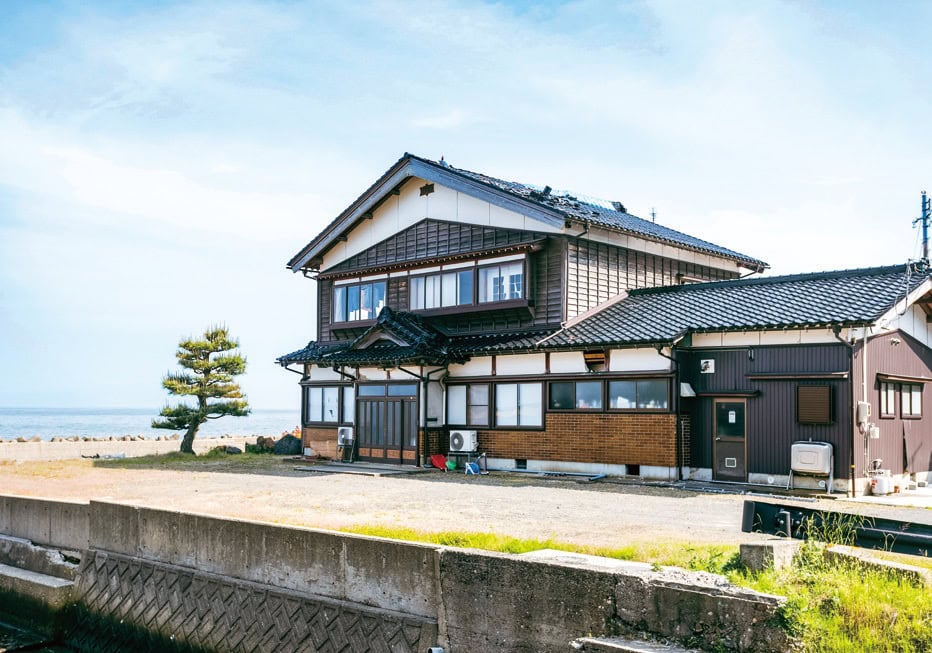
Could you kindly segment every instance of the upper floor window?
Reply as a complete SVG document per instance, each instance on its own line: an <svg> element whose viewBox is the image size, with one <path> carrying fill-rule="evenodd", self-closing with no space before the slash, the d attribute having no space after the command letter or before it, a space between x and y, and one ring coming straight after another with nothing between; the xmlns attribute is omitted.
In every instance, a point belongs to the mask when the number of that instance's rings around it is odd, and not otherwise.
<svg viewBox="0 0 932 653"><path fill-rule="evenodd" d="M410 309L415 310L432 309L439 308L473 304L474 269L467 269L423 276L412 276L410 283Z"/></svg>
<svg viewBox="0 0 932 653"><path fill-rule="evenodd" d="M333 287L333 322L341 322L375 319L385 304L386 286L386 281L375 281L349 285L341 285Z"/></svg>
<svg viewBox="0 0 932 653"><path fill-rule="evenodd" d="M520 299L524 296L524 265L522 260L497 265L479 268L478 273L478 301L482 303L487 302Z"/></svg>
<svg viewBox="0 0 932 653"><path fill-rule="evenodd" d="M922 413L922 395L923 385L919 384L903 384L900 386L901 394L902 417L921 417Z"/></svg>

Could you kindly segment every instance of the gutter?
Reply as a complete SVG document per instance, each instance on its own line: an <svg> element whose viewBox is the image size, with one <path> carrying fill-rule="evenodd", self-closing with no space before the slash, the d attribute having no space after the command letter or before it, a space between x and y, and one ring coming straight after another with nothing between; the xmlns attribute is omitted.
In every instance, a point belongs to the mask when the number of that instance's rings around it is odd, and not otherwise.
<svg viewBox="0 0 932 653"><path fill-rule="evenodd" d="M855 395L853 377L848 382L849 388L849 397L850 405L849 414L851 421L851 434L852 438L850 452L850 458L849 463L850 467L849 488L848 496L853 498L855 495L855 472L856 468L855 455L855 444L854 431L856 418ZM842 326L836 324L832 329L835 338L844 345L848 349L849 369L849 375L853 375L854 365L854 345L840 336Z"/></svg>
<svg viewBox="0 0 932 653"><path fill-rule="evenodd" d="M675 420L675 435L676 439L675 446L676 481L682 480L682 436L681 413L680 386L680 367L676 355L676 346L684 337L683 335L670 345L671 353L669 356L663 353L663 346L657 346L656 350L659 355L670 360L674 368L674 387L673 396L676 401Z"/></svg>

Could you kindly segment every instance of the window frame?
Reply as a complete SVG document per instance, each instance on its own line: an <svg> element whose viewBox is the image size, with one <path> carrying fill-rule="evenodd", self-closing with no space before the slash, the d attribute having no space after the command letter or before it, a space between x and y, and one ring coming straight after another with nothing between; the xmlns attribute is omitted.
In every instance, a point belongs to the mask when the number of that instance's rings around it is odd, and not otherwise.
<svg viewBox="0 0 932 653"><path fill-rule="evenodd" d="M487 429L491 427L493 407L491 403L492 392L491 383L487 382L479 382L475 383L453 383L447 385L446 400L446 411L447 418L446 425L458 428L478 428ZM454 422L449 419L450 411L450 397L449 389L454 387L465 388L465 424ZM485 394L486 404L474 403L470 402L471 388L480 386L485 386ZM482 406L484 405L486 409L486 419L484 423L477 422L473 421L472 410L474 406Z"/></svg>
<svg viewBox="0 0 932 653"><path fill-rule="evenodd" d="M483 264L480 262L475 266L474 289L474 300L476 306L483 306L500 304L511 302L528 301L529 292L528 275L528 260L526 256L522 258L509 261L501 261ZM521 276L521 293L520 297L503 299L488 299L484 301L480 300L480 281L481 271L487 269L498 268L520 262L522 271Z"/></svg>
<svg viewBox="0 0 932 653"><path fill-rule="evenodd" d="M320 382L321 383L302 383L302 426L326 427L355 426L355 387L351 384L344 384ZM338 418L334 421L312 420L310 413L310 390L321 389L321 408L323 417L324 398L326 389L336 389L337 395L337 404L336 413ZM346 391L347 387L353 390L353 421L345 421Z"/></svg>
<svg viewBox="0 0 932 653"><path fill-rule="evenodd" d="M878 401L879 413L879 417L883 419L891 419L896 417L896 410L897 404L896 389L897 383L888 381L881 381L879 385L879 397ZM884 407L892 410L885 412Z"/></svg>
<svg viewBox="0 0 932 653"><path fill-rule="evenodd" d="M360 304L358 311L362 312L362 287L382 285L382 308L387 305L388 289L388 278L348 283L333 284L331 292L331 303L330 312L331 324L362 324L374 322L380 312L381 308L371 307L374 312L373 317L350 319L349 305L350 289L359 288ZM336 296L339 290L343 290L343 319L337 320L337 305Z"/></svg>
<svg viewBox="0 0 932 653"><path fill-rule="evenodd" d="M900 397L901 419L922 419L922 416L924 384L918 383L899 383ZM913 402L913 389L918 387L919 393L918 412L915 412ZM909 404L908 413L907 410L907 399Z"/></svg>
<svg viewBox="0 0 932 653"><path fill-rule="evenodd" d="M823 383L816 384L796 383L796 424L806 426L832 426L835 422L835 393L834 388L831 384ZM801 419L800 392L809 388L818 388L827 393L827 400L828 404L825 410L827 417L827 421L804 421Z"/></svg>
<svg viewBox="0 0 932 653"><path fill-rule="evenodd" d="M606 400L604 404L606 407L605 412L622 413L668 413L672 412L672 407L671 379L668 377L638 377L630 378L620 377L620 378L605 379L605 392ZM666 407L658 408L642 408L638 406L639 400L639 395L638 384L642 382L658 382L656 381L664 382L666 393ZM614 382L631 382L635 383L635 407L631 408L620 408L612 407L611 403L612 395L610 389L610 384Z"/></svg>
<svg viewBox="0 0 932 653"><path fill-rule="evenodd" d="M408 311L419 312L449 311L464 307L477 305L477 266L472 266L422 273L412 273L408 275ZM472 289L469 303L459 303L443 306L443 279L444 275L452 274L456 276L456 297L459 301L460 277L461 273L469 273L472 281ZM427 295L426 280L431 277L438 278L440 305L428 307L426 301ZM413 288L415 280L424 280L423 307L415 308L413 304L414 296Z"/></svg>
<svg viewBox="0 0 932 653"><path fill-rule="evenodd" d="M547 404L546 409L549 412L556 412L560 413L569 412L581 412L594 413L605 412L607 385L604 379L562 379L548 382ZM600 405L596 407L583 408L578 406L578 384L599 384L599 399ZM573 388L572 408L554 408L552 404L553 402L553 386L559 384L572 384Z"/></svg>
<svg viewBox="0 0 932 653"><path fill-rule="evenodd" d="M493 388L490 400L490 418L491 428L502 430L522 430L535 431L544 430L546 426L546 419L545 388L547 384L543 381L514 379L514 381L495 382L491 384ZM539 385L540 409L540 424L530 425L524 425L520 423L521 401L520 385ZM517 386L515 410L517 424L499 424L498 415L498 398L500 386Z"/></svg>

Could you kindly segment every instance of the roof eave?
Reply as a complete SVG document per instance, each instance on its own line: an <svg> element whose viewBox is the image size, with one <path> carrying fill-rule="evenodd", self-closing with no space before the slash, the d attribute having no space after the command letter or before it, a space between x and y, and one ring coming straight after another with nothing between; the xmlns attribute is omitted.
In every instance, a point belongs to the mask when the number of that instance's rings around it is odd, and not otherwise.
<svg viewBox="0 0 932 653"><path fill-rule="evenodd" d="M412 177L417 177L477 196L501 208L514 211L556 227L564 225L565 217L563 213L537 204L459 174L455 171L406 153L402 158L359 198L345 210L320 234L288 262L287 267L295 272L305 268L313 261L321 257L334 242L368 213L373 210L386 194Z"/></svg>

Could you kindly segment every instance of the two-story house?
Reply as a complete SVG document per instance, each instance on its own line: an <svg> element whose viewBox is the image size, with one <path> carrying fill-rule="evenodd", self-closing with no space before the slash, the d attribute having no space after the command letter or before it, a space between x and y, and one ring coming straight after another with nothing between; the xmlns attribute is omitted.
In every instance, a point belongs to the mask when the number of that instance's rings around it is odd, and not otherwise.
<svg viewBox="0 0 932 653"><path fill-rule="evenodd" d="M821 308L803 311L812 281L806 276L741 279L768 267L760 260L630 215L620 202L605 202L494 178L406 154L287 263L290 269L317 280L318 338L277 362L301 373L303 442L320 454L335 455L339 426L353 426L359 459L420 465L431 453L446 453L450 428L474 429L491 465L501 468L579 471L671 479L687 475L724 480L781 482L788 475L789 442L813 434L836 444L836 478L845 479L855 443L849 396L853 328L866 332L899 301L913 307L926 290L927 274L918 272L903 282L903 269L829 274L818 287L827 299ZM764 428L771 394L782 403L773 407L787 413L787 402L808 401L831 428L819 429L786 417L787 429ZM928 335L920 328L918 356L928 362ZM838 292L851 299L850 311L836 305ZM912 380L896 382L909 397ZM921 438L918 457L930 446Z"/></svg>

